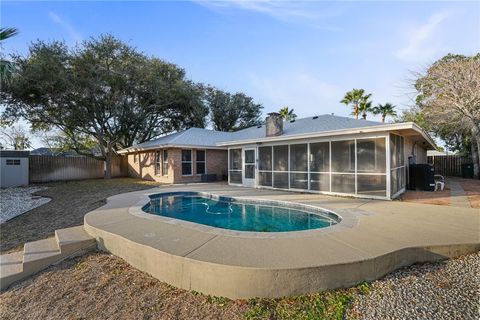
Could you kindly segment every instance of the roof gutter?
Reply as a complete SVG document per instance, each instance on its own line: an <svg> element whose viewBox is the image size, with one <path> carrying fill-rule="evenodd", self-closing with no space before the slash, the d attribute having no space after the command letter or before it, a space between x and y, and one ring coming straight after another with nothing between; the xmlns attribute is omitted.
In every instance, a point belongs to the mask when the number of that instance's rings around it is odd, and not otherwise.
<svg viewBox="0 0 480 320"><path fill-rule="evenodd" d="M176 144L159 144L161 145L157 145L149 147L144 148L140 147L131 147L123 149L122 149L116 152L119 154L126 154L144 151L148 151L152 150L170 148L174 148L195 149L213 149L224 150L228 149L226 147L218 146L204 146L198 145Z"/></svg>

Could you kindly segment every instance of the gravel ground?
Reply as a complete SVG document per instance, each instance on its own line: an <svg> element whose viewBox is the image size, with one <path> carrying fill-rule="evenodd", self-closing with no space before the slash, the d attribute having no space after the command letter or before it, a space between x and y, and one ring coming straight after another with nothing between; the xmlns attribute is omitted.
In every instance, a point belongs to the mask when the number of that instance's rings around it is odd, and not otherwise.
<svg viewBox="0 0 480 320"><path fill-rule="evenodd" d="M348 313L349 318L360 319L480 319L480 253L478 253L434 264L428 263L404 268L390 274L381 280L375 281L371 284L368 294L358 296L355 300L352 307Z"/></svg>
<svg viewBox="0 0 480 320"><path fill-rule="evenodd" d="M11 187L13 188L0 189L0 225L11 219L17 216L42 205L48 203L51 199L47 197L32 196L33 193L47 189L46 187Z"/></svg>

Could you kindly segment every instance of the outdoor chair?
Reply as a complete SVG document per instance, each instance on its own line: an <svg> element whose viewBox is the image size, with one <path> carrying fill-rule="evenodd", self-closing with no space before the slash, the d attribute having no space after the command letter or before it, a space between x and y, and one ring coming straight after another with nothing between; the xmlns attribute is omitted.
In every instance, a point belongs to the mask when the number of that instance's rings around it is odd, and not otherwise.
<svg viewBox="0 0 480 320"><path fill-rule="evenodd" d="M442 175L436 174L434 175L435 187L435 191L441 190L442 191L444 190L445 184L445 179Z"/></svg>

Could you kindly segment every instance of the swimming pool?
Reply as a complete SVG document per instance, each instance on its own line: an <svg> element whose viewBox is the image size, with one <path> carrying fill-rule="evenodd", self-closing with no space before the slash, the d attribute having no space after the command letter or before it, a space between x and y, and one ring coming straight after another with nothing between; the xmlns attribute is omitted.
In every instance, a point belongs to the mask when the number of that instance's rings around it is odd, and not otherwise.
<svg viewBox="0 0 480 320"><path fill-rule="evenodd" d="M265 232L281 232L317 229L331 226L340 222L340 217L329 211L313 207L291 203L271 201L258 201L239 199L227 197L215 197L211 195L203 195L199 193L168 193L151 195L149 203L142 207L143 211L151 214L193 222L219 228L242 231Z"/></svg>

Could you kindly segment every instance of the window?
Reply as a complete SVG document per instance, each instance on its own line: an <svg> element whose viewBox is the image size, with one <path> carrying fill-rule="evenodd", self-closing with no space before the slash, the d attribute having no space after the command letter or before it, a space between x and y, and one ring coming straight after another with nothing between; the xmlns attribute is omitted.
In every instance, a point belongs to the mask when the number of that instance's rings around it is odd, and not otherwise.
<svg viewBox="0 0 480 320"><path fill-rule="evenodd" d="M386 141L385 138L374 138L370 139L357 139L357 194L361 194L379 196L385 197L387 188L386 183L386 154L385 145Z"/></svg>
<svg viewBox="0 0 480 320"><path fill-rule="evenodd" d="M309 176L310 182L310 189L317 191L330 191L330 143L328 142L310 143L310 153L309 157L310 165L310 172Z"/></svg>
<svg viewBox="0 0 480 320"><path fill-rule="evenodd" d="M190 150L182 150L182 175L192 175L192 151Z"/></svg>
<svg viewBox="0 0 480 320"><path fill-rule="evenodd" d="M308 161L307 144L291 144L290 147L290 188L301 189L308 189L308 176L307 172L308 168Z"/></svg>
<svg viewBox="0 0 480 320"><path fill-rule="evenodd" d="M163 176L167 176L168 174L168 150L163 150L162 168L162 174Z"/></svg>
<svg viewBox="0 0 480 320"><path fill-rule="evenodd" d="M7 159L6 161L6 165L19 165L21 164L21 160L19 159Z"/></svg>
<svg viewBox="0 0 480 320"><path fill-rule="evenodd" d="M161 151L156 151L155 154L155 175L159 175L161 174L160 169L161 171Z"/></svg>
<svg viewBox="0 0 480 320"><path fill-rule="evenodd" d="M344 141L331 141L331 165L332 169L331 182L331 192L355 194L355 140L346 140Z"/></svg>
<svg viewBox="0 0 480 320"><path fill-rule="evenodd" d="M258 171L259 171L258 175L259 179L258 182L260 186L267 186L272 187L272 149L271 145L266 147L258 147L259 157L259 167Z"/></svg>
<svg viewBox="0 0 480 320"><path fill-rule="evenodd" d="M288 159L289 145L281 145L279 146L273 146L273 171L274 169L273 178L273 187L277 188L288 189L289 187Z"/></svg>
<svg viewBox="0 0 480 320"><path fill-rule="evenodd" d="M332 172L345 173L349 172L354 173L355 165L355 152L354 154L355 146L355 140L346 140L344 141L332 141L331 144Z"/></svg>
<svg viewBox="0 0 480 320"><path fill-rule="evenodd" d="M229 149L229 181L230 183L241 184L242 182L242 150L243 149L240 148L236 149Z"/></svg>
<svg viewBox="0 0 480 320"><path fill-rule="evenodd" d="M322 142L320 143L314 143L310 144L310 171L315 172L330 172L329 163L329 142Z"/></svg>
<svg viewBox="0 0 480 320"><path fill-rule="evenodd" d="M196 174L205 174L206 172L206 151L204 150L196 150Z"/></svg>

